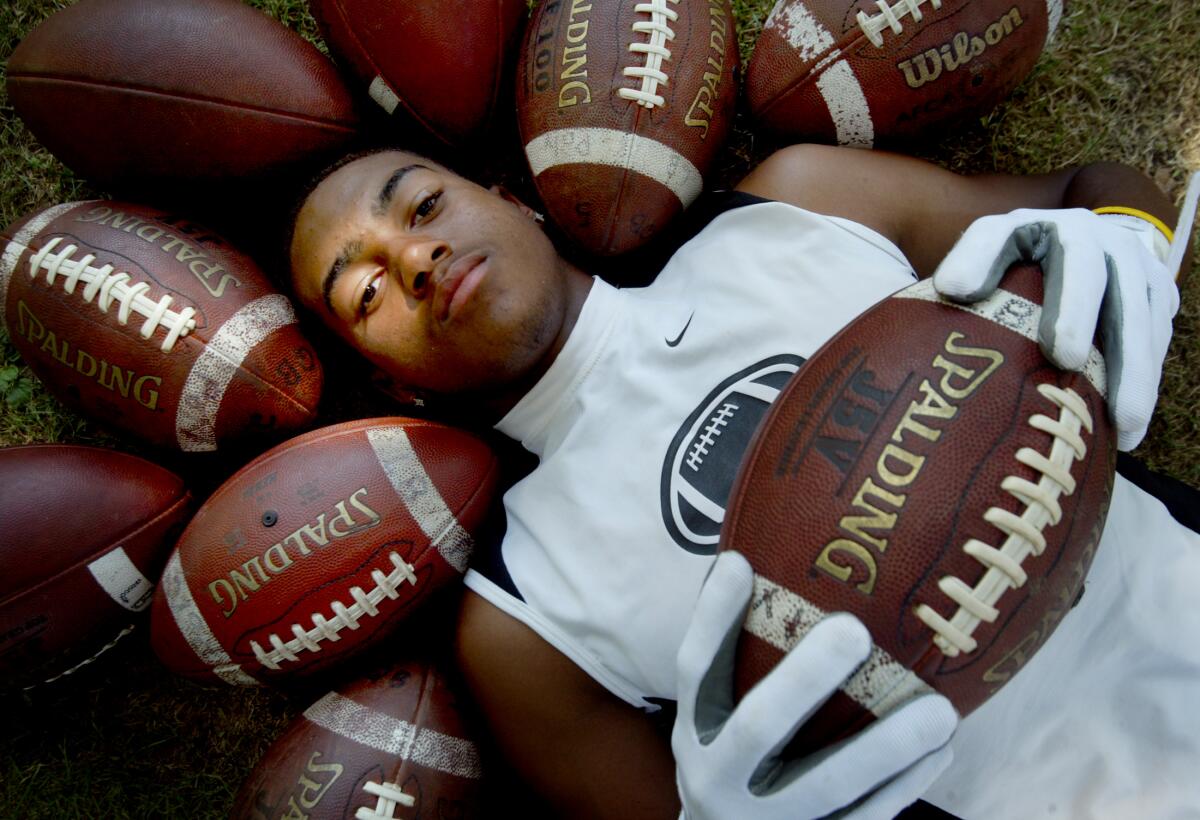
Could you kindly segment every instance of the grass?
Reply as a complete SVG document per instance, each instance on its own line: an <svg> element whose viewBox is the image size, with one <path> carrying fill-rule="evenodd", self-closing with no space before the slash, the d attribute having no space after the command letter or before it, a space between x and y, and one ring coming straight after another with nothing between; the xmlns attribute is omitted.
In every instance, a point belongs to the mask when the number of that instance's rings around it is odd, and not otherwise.
<svg viewBox="0 0 1200 820"><path fill-rule="evenodd" d="M240 781L289 717L311 700L312 691L284 693L205 687L172 677L152 658L142 631L128 639L79 677L31 696L9 696L0 744L0 817L224 817ZM920 154L961 172L1002 171L1027 174L1096 160L1120 160L1143 170L1174 198L1181 197L1187 169L1200 167L1200 5L1192 0L1134 0L1122 3L1071 0L1055 43L1017 93L984 119L943 134L920 149ZM1137 454L1155 468L1200 488L1200 276L1184 283L1157 416ZM0 330L0 446L39 441L99 443L140 452L141 448L112 437L63 407L27 371L5 335ZM0 223L8 224L27 212L58 202L104 194L76 178L36 142L0 96ZM32 27L65 3L58 0L12 0L0 9L0 58L4 59ZM740 122L718 175L733 180L774 147ZM743 57L748 55L770 7L770 0L735 0ZM257 0L254 4L311 38L317 35L304 0Z"/></svg>

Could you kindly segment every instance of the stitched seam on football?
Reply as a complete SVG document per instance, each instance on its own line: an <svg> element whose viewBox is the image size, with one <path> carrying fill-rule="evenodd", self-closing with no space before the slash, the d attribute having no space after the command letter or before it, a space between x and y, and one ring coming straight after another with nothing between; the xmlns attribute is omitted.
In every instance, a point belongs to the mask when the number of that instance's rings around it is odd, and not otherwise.
<svg viewBox="0 0 1200 820"><path fill-rule="evenodd" d="M155 525L166 517L176 514L181 505L186 505L190 503L191 499L190 493L185 486L181 484L182 495L178 496L170 506L153 517L145 521L135 529L124 532L118 537L112 539L114 548L134 539L147 529ZM57 573L44 579L33 586L25 589L0 601L0 607L35 592L47 584L90 564L97 556L92 554ZM157 579L153 584L157 587ZM140 572L142 567L137 567Z"/></svg>
<svg viewBox="0 0 1200 820"><path fill-rule="evenodd" d="M247 360L255 351L264 347L274 335L296 327L296 322L276 328L248 351L246 359L237 362L220 349L210 344L210 340L197 330L180 339L183 344L188 344L190 339L202 346L195 354L197 358L206 353L234 366L235 372L243 374L251 379L255 385L262 386L272 395L286 399L291 405L311 415L317 412L320 400L319 392L313 406L309 407L300 401L257 369L247 365Z"/></svg>
<svg viewBox="0 0 1200 820"><path fill-rule="evenodd" d="M219 107L262 114L268 118L284 121L293 121L309 124L314 124L353 134L357 134L357 128L351 123L341 120L307 116L300 113L279 111L250 103L203 96L180 91L176 92L123 83L90 81L63 75L18 73L8 75L9 97L14 79L25 80L32 86L52 82L106 90L132 92L149 97L160 97L199 105Z"/></svg>

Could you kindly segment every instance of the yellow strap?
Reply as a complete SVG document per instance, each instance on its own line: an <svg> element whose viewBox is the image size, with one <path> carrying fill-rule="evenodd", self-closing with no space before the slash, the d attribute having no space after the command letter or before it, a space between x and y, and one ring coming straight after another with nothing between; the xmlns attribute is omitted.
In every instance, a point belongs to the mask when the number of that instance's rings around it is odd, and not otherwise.
<svg viewBox="0 0 1200 820"><path fill-rule="evenodd" d="M1093 212L1100 215L1107 214L1122 214L1132 216L1143 220L1151 224L1163 234L1169 243L1174 241L1173 231L1158 218L1142 210L1124 206L1105 206L1093 210Z"/></svg>

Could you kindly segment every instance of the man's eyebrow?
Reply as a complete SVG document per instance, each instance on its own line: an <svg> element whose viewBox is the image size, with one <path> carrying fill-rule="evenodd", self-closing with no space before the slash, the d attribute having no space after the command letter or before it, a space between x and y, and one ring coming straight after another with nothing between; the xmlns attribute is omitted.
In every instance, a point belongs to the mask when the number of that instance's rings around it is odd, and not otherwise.
<svg viewBox="0 0 1200 820"><path fill-rule="evenodd" d="M324 279L322 287L323 300L330 313L336 315L332 302L332 292L338 278L354 256L361 252L361 242L352 242L346 246L333 262ZM372 206L372 214L377 217L385 214L389 207L400 182L406 174L413 170L420 169L429 170L427 166L415 163L397 168L385 182Z"/></svg>
<svg viewBox="0 0 1200 820"><path fill-rule="evenodd" d="M415 169L429 169L425 166L420 164L410 164L399 168L392 173L380 191L372 209L374 216L382 216L388 210L397 187L405 175Z"/></svg>
<svg viewBox="0 0 1200 820"><path fill-rule="evenodd" d="M324 302L331 315L336 315L331 295L337 280L353 257L361 251L361 243L356 241L348 244L333 262L324 279L322 287L322 293Z"/></svg>

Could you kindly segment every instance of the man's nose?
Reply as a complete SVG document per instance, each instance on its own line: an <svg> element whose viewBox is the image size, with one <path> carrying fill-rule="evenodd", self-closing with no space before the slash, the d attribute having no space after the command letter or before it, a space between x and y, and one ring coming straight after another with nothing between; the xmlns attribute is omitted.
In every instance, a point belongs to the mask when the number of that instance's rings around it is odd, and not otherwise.
<svg viewBox="0 0 1200 820"><path fill-rule="evenodd" d="M431 289L434 269L438 262L450 254L451 249L448 243L443 240L424 236L410 236L405 239L396 256L399 264L397 271L406 290L417 299L424 298Z"/></svg>

